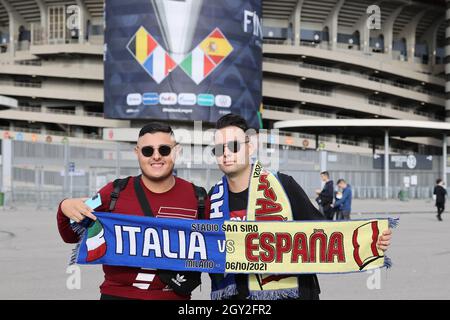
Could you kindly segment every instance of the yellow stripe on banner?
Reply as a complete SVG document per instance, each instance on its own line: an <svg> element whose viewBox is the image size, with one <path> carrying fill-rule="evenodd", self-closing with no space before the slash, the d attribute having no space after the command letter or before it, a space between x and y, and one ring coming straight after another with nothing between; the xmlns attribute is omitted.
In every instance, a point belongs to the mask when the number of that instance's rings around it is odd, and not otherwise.
<svg viewBox="0 0 450 320"><path fill-rule="evenodd" d="M298 273L335 273L364 271L379 268L384 265L384 253L375 246L380 234L389 228L389 223L387 219L373 220L354 220L342 222L303 221L287 222L239 222L227 221L224 226L227 244L232 244L233 250L227 250L225 273L256 273L273 274L270 278L266 276L258 278L259 283L267 283L266 289L276 283L282 286L284 281L290 281L279 275Z"/></svg>
<svg viewBox="0 0 450 320"><path fill-rule="evenodd" d="M217 38L209 37L201 42L200 46L207 55L220 56L227 56L233 49L227 39L221 38Z"/></svg>
<svg viewBox="0 0 450 320"><path fill-rule="evenodd" d="M148 48L147 41L147 33L144 28L141 27L136 34L136 59L142 64L145 60L147 57L147 52Z"/></svg>

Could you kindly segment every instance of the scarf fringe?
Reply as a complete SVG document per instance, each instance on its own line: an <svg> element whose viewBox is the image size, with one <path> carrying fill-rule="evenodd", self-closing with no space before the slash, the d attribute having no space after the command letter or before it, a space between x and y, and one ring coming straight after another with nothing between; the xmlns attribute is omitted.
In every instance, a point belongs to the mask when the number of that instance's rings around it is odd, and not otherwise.
<svg viewBox="0 0 450 320"><path fill-rule="evenodd" d="M399 218L388 218L388 223L389 228L396 228L398 226L399 222Z"/></svg>
<svg viewBox="0 0 450 320"><path fill-rule="evenodd" d="M295 299L299 297L299 292L298 288L288 288L290 289L272 290L250 291L250 299L253 300L276 300L291 299Z"/></svg>
<svg viewBox="0 0 450 320"><path fill-rule="evenodd" d="M222 300L226 299L230 297L238 294L238 292L236 284L231 284L222 289L213 291L211 293L211 300Z"/></svg>
<svg viewBox="0 0 450 320"><path fill-rule="evenodd" d="M79 239L79 241L72 250L72 252L69 261L69 266L77 263L79 252L80 247L86 231L87 229L79 224L77 223L73 223L70 225L73 231L78 235Z"/></svg>
<svg viewBox="0 0 450 320"><path fill-rule="evenodd" d="M384 263L383 267L387 268L385 269L390 269L392 266L392 261L389 257L385 256L384 257Z"/></svg>

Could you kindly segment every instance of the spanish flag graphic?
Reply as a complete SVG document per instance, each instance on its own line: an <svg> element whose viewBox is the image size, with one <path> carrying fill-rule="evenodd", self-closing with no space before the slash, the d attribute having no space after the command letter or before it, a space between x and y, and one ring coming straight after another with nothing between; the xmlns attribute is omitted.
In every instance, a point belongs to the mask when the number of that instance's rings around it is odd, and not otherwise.
<svg viewBox="0 0 450 320"><path fill-rule="evenodd" d="M224 59L232 52L233 48L226 38L218 28L215 28L211 34L206 37L200 44L200 46L207 56L217 65L221 63L223 59Z"/></svg>
<svg viewBox="0 0 450 320"><path fill-rule="evenodd" d="M193 51L184 58L180 65L184 72L197 84L203 81L233 50L233 48L229 42L218 28L215 28L198 46L193 49Z"/></svg>

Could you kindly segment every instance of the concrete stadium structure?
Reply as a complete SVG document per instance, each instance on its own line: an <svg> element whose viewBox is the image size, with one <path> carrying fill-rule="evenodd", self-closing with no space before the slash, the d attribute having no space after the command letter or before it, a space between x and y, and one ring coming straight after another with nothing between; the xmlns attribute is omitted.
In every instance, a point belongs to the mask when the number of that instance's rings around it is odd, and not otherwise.
<svg viewBox="0 0 450 320"><path fill-rule="evenodd" d="M264 128L272 129L278 121L294 120L341 119L395 119L404 121L403 127L408 127L408 121L420 121L434 127L436 122L444 124L442 135L424 136L408 136L407 132L389 137L389 153L410 154L445 155L442 142L450 116L446 92L450 90L450 84L446 84L446 73L450 74L449 51L445 51L446 39L450 37L450 31L446 34L445 0L410 1L406 0L375 1L363 0L263 0L263 108L262 112ZM68 140L80 144L135 141L138 130L145 121L105 119L103 115L103 14L104 0L0 0L0 139L13 138L27 141L60 143ZM291 150L306 149L369 155L385 151L385 137L348 132L331 132L312 133L299 127L291 128L280 127L280 147ZM71 13L67 11L70 4L81 8L81 25L75 29L68 29L67 20ZM193 141L195 136L191 123L172 122L173 127L191 130ZM444 157L437 168L447 168ZM373 29L368 28L368 19L372 24Z"/></svg>
<svg viewBox="0 0 450 320"><path fill-rule="evenodd" d="M317 118L383 118L430 121L445 121L445 75L444 62L445 26L444 1L425 1L307 0L264 1L263 6L264 45L263 82L264 106L263 115L265 127L271 128L275 121ZM3 131L33 133L43 137L52 136L56 139L66 136L82 139L108 139L108 129L139 127L139 122L103 119L103 67L102 63L103 45L103 1L97 0L58 1L50 0L0 0L0 94L19 99L19 107L0 110L0 127ZM326 150L370 153L372 142L365 137L331 136L320 136ZM391 143L393 150L408 150L425 153L440 153L441 142L431 138L395 138ZM68 30L66 24L67 14L66 10L68 5L79 5L84 23L78 30ZM281 143L317 148L315 138L299 132L287 134L299 139L283 138ZM367 8L373 4L378 5L381 11L380 29L367 30Z"/></svg>

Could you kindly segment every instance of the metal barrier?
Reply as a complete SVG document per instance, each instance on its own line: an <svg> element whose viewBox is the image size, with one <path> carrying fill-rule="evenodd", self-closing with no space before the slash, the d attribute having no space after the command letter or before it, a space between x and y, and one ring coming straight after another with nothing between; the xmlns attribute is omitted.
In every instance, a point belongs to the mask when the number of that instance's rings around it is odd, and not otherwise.
<svg viewBox="0 0 450 320"><path fill-rule="evenodd" d="M90 145L78 145L66 143L43 143L12 140L12 184L7 190L1 185L2 177L2 168L0 163L0 191L5 191L3 208L13 209L23 204L33 204L38 209L48 209L55 210L62 199L69 197L89 197L109 182L119 177L139 174L139 168L130 144L119 144L94 143ZM324 157L326 157L327 169L335 183L340 177L346 179L352 187L354 199L384 199L383 170L373 168L373 157L369 155L362 155L282 148L279 152L279 170L292 176L303 188L309 197L314 198L315 192L321 185L319 174ZM391 170L390 175L391 186L388 191L389 198L398 199L400 191L405 190L407 199L431 199L435 179L440 177L441 158L433 155L432 170L409 171L405 170ZM176 172L178 176L203 186L208 189L221 178L221 172L214 164L194 165L181 164L176 166ZM403 187L403 178L413 174L417 176L418 185L407 188ZM291 133L293 137L313 138L313 136ZM323 136L320 141L327 141L328 137ZM74 170L71 176L69 170Z"/></svg>

